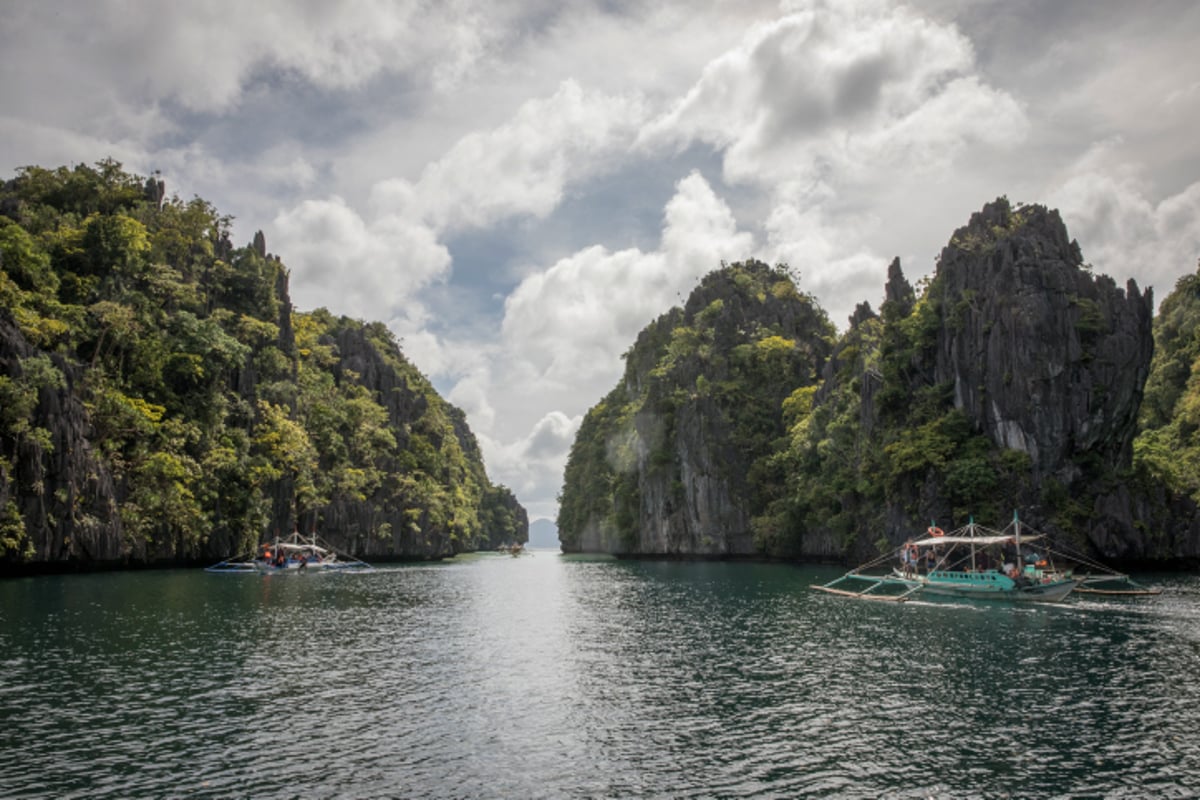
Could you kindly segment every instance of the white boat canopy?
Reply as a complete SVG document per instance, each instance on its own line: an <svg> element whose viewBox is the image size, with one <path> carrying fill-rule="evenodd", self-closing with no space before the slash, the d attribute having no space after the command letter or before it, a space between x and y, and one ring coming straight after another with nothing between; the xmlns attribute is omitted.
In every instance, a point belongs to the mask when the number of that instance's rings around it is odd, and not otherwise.
<svg viewBox="0 0 1200 800"><path fill-rule="evenodd" d="M914 541L911 545L919 547L929 547L946 544L973 544L979 546L988 546L1015 542L1015 535L967 536L944 535L946 536L933 536ZM1041 535L1021 536L1021 543L1038 540Z"/></svg>
<svg viewBox="0 0 1200 800"><path fill-rule="evenodd" d="M280 542L273 546L282 551L305 551L323 554L329 553L330 551L322 547L313 544L285 542Z"/></svg>

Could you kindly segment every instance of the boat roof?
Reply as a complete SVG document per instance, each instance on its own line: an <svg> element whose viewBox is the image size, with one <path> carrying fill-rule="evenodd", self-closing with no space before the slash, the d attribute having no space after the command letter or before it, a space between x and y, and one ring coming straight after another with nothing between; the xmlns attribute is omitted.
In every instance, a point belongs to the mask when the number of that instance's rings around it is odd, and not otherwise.
<svg viewBox="0 0 1200 800"><path fill-rule="evenodd" d="M322 553L329 552L328 550L319 546L311 544L298 544L281 542L276 545L276 547L281 550L304 550Z"/></svg>
<svg viewBox="0 0 1200 800"><path fill-rule="evenodd" d="M331 552L330 550L315 544L311 543L291 541L280 541L273 543L263 543L260 549L267 549L274 548L281 551L305 551L323 554Z"/></svg>
<svg viewBox="0 0 1200 800"><path fill-rule="evenodd" d="M980 536L947 535L943 536L933 536L914 541L910 544L919 547L928 547L947 544L973 544L977 546L986 546L1010 543L1014 542L1016 537L1012 535L984 535ZM1041 535L1021 536L1022 543L1040 539Z"/></svg>

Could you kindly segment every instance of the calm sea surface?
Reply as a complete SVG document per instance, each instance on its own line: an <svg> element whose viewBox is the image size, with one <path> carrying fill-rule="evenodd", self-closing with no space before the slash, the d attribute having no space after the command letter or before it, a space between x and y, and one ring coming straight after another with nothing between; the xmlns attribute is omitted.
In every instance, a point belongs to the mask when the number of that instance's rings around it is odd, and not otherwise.
<svg viewBox="0 0 1200 800"><path fill-rule="evenodd" d="M818 566L593 561L539 551L521 558L487 554L360 575L210 575L197 570L0 580L0 797L509 798L650 797L1196 797L1200 792L1200 577L1142 576L1164 587L1162 596L1135 600L1072 600L1062 606L949 603L872 604L812 593L807 586L838 573Z"/></svg>

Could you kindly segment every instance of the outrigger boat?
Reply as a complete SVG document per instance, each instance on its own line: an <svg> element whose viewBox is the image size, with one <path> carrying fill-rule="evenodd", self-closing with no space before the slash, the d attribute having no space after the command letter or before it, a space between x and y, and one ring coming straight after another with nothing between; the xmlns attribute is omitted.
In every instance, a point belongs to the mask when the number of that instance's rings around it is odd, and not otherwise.
<svg viewBox="0 0 1200 800"><path fill-rule="evenodd" d="M206 572L221 573L252 573L267 574L294 571L299 572L316 571L329 572L338 571L342 572L349 571L361 572L374 570L369 564L357 559L341 559L333 549L320 542L314 533L308 540L303 539L297 530L287 539L262 544L256 554L223 561L206 568Z"/></svg>
<svg viewBox="0 0 1200 800"><path fill-rule="evenodd" d="M1027 602L1060 602L1074 591L1127 595L1158 594L1158 590L1141 587L1126 575L1111 570L1080 555L1069 555L1051 549L1042 534L1023 530L1016 513L1011 524L1000 532L976 524L973 519L964 527L947 533L932 524L925 537L908 541L899 548L824 585L812 585L813 589L852 598L901 602L917 594L949 597ZM1076 575L1079 566L1096 571Z"/></svg>

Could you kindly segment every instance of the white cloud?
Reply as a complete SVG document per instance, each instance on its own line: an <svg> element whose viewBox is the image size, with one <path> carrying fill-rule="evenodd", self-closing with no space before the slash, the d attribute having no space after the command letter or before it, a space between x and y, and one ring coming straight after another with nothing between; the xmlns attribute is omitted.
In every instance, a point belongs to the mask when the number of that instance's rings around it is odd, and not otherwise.
<svg viewBox="0 0 1200 800"><path fill-rule="evenodd" d="M1193 182L1182 190L1155 202L1137 176L1141 173L1136 165L1111 161L1111 154L1118 143L1106 142L1096 146L1082 158L1051 193L1049 204L1060 209L1069 232L1080 243L1084 257L1097 271L1121 280L1126 276L1137 276L1141 287L1153 286L1160 301L1172 290L1178 277L1195 271L1200 253L1200 182Z"/></svg>
<svg viewBox="0 0 1200 800"><path fill-rule="evenodd" d="M578 417L573 419L558 411L551 411L536 424L524 444L524 453L531 458L557 458L572 444L574 435L580 422Z"/></svg>
<svg viewBox="0 0 1200 800"><path fill-rule="evenodd" d="M61 87L82 97L87 88L108 87L105 98L118 104L139 105L149 100L167 100L199 112L224 112L241 101L247 84L266 69L294 75L318 87L333 90L358 87L379 74L403 74L447 88L464 78L509 32L522 14L467 0L455 0L431 5L417 0L346 2L264 0L250 4L224 0L202 3L139 4L135 9L121 0L98 0L84 4L49 2L25 5L17 13L6 13L7 44L24 53L72 54L70 62L85 58L92 69Z"/></svg>
<svg viewBox="0 0 1200 800"><path fill-rule="evenodd" d="M641 328L686 296L704 274L718 267L721 260L738 260L752 255L753 240L749 233L738 232L731 212L698 173L693 173L678 183L676 193L666 207L661 250L647 253L635 248L612 252L600 246L592 246L559 261L545 271L528 276L506 299L502 333L506 346L520 352L535 376L558 385L592 384L598 376L613 382L619 373L619 354L629 348Z"/></svg>
<svg viewBox="0 0 1200 800"><path fill-rule="evenodd" d="M492 431L495 420L495 411L488 399L491 381L487 368L475 371L459 380L447 396L447 400L464 411L469 416L474 432Z"/></svg>
<svg viewBox="0 0 1200 800"><path fill-rule="evenodd" d="M867 233L878 224L866 217L841 218L834 224L820 208L783 203L774 207L766 224L771 261L786 263L800 274L800 287L817 297L833 323L843 330L857 303L868 300L877 311L885 282L888 259L870 250Z"/></svg>
<svg viewBox="0 0 1200 800"><path fill-rule="evenodd" d="M565 81L551 97L532 99L522 105L511 120L487 132L472 133L459 140L442 158L426 167L417 183L406 191L395 183L379 196L382 203L389 196L409 213L419 213L435 230L483 226L514 215L546 216L560 204L566 186L605 170L616 155L627 150L645 114L638 97L608 96L584 90L574 81Z"/></svg>
<svg viewBox="0 0 1200 800"><path fill-rule="evenodd" d="M641 136L645 146L684 145L697 140L724 149L726 180L773 185L779 181L813 182L914 165L926 166L933 156L939 163L972 141L1007 142L1023 139L1028 127L1019 104L1002 92L988 86L976 74L971 43L953 27L927 21L900 7L891 8L878 3L803 4L796 12L750 30L740 46L710 63L692 90L667 113L648 125Z"/></svg>
<svg viewBox="0 0 1200 800"><path fill-rule="evenodd" d="M975 76L952 79L935 95L902 115L890 120L861 138L859 158L850 159L856 176L862 176L874 166L883 164L910 166L927 173L946 168L971 145L978 144L1006 147L1022 142L1028 134L1029 124L1019 104L1008 94L985 85Z"/></svg>
<svg viewBox="0 0 1200 800"><path fill-rule="evenodd" d="M485 434L478 437L488 465L489 475L493 481L507 486L522 498L531 519L546 517L553 519L556 513L556 497L561 485L566 456L582 421L582 414L572 417L558 411L550 411L540 418L520 437L515 440L505 443Z"/></svg>
<svg viewBox="0 0 1200 800"><path fill-rule="evenodd" d="M450 254L429 229L394 215L385 215L366 221L340 197L335 196L325 200L308 200L276 217L267 240L285 243L284 259L292 272L292 298L299 308L327 307L332 311L370 319L388 319L398 315L400 307L411 302L418 290L444 275L450 266Z"/></svg>

